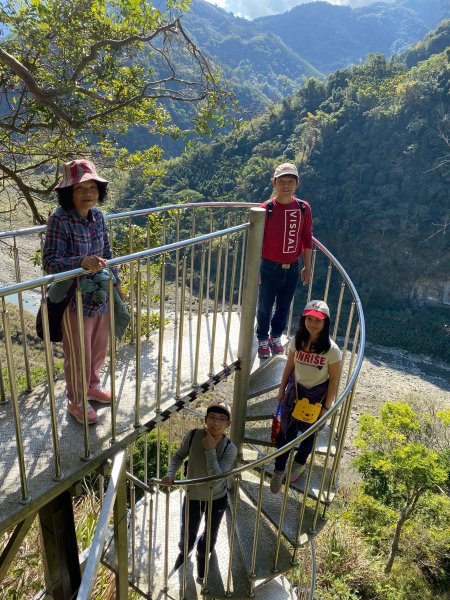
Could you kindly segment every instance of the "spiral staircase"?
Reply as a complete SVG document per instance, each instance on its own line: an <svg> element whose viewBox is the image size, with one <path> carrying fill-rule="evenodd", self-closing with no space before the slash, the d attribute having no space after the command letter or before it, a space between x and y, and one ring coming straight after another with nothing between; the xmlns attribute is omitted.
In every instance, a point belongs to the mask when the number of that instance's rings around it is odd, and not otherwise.
<svg viewBox="0 0 450 600"><path fill-rule="evenodd" d="M64 381L54 378L53 348L46 329L42 346L47 366L47 383L22 395L17 391L8 300L17 293L20 314L25 293L38 290L44 323L47 328L46 289L52 282L82 275L82 270L20 282L20 268L16 268L17 281L1 288L3 341L0 351L0 362L7 367L9 386L0 380L0 435L3 442L0 502L0 531L9 537L0 556L0 581L8 573L21 542L36 516L40 520L47 598L90 598L100 560L115 574L116 598L128 598L132 590L144 598L271 598L314 598L316 571L314 541L327 522L327 510L338 488L339 468L364 348L364 319L358 295L343 267L318 241L314 239L313 276L308 289L300 289L294 301L285 342L296 325L299 308L312 297L328 300L333 314L333 335L344 353L338 396L333 408L312 427L280 451L270 441L271 419L276 407L276 394L286 358L282 354L263 361L257 359L254 326L264 211L247 204L207 203L144 210L109 216L112 245L128 232L128 252L107 262L109 266L123 266L128 278L132 320L130 341L112 345L105 380L115 399L109 415L105 410L94 429L72 423L64 412ZM164 434L170 449L184 431L203 420L201 406L218 396L232 403L233 415L230 436L239 449L236 468L227 474L228 506L214 551L207 560L204 581L196 581L195 552L177 571L173 568L178 552L182 497L196 485L215 481L218 477L176 481L169 494L159 483L166 467L162 460ZM100 473L102 507L93 541L87 552L79 554L74 531L72 502L83 476ZM268 490L275 456L289 450L288 478L297 444L311 434L315 440L307 468L298 481L274 495ZM45 227L25 231L0 233L0 238L11 240L18 267L21 235L45 236ZM134 247L136 220L147 233L147 247ZM161 241L154 247L149 243L156 216L161 218ZM156 462L152 471L147 468L152 432L156 432ZM144 473L138 476L134 465L136 444L144 454ZM150 314L158 317L156 332L149 331ZM21 320L25 367L27 333ZM110 336L114 340L114 314L110 315Z"/></svg>

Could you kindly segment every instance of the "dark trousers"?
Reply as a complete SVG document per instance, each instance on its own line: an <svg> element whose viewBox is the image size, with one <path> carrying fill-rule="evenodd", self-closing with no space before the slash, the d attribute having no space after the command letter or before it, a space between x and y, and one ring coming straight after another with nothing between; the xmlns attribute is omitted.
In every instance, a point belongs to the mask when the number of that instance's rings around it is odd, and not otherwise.
<svg viewBox="0 0 450 600"><path fill-rule="evenodd" d="M198 532L202 516L205 515L205 527L203 532L199 539L197 546L197 557L202 558L206 556L206 552L208 515L209 501L191 500L189 502L188 531L188 554L192 551ZM227 506L227 494L221 498L212 501L211 520L210 552L212 552L217 540L219 527ZM179 544L180 552L184 555L184 541L185 523L186 499L184 497L182 511L182 520L180 541Z"/></svg>
<svg viewBox="0 0 450 600"><path fill-rule="evenodd" d="M294 439L302 432L309 428L310 425L298 422L299 423L293 422L285 434L280 430L277 439L277 450ZM314 439L314 435L312 435L300 443L294 459L298 464L303 465L305 464L312 450ZM278 471L284 471L289 455L289 451L275 458L275 469Z"/></svg>
<svg viewBox="0 0 450 600"><path fill-rule="evenodd" d="M285 329L288 318L290 306L299 278L298 262L289 269L284 269L279 265L270 262L263 259L260 271L260 281L257 312L257 336L258 340L263 340L268 338L270 324L270 332L272 337L280 337ZM272 310L275 303L275 311L271 320Z"/></svg>

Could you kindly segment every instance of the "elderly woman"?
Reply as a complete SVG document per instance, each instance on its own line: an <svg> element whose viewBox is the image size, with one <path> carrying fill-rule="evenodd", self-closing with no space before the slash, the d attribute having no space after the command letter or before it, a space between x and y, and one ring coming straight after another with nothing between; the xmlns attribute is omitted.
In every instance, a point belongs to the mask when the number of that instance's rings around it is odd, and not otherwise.
<svg viewBox="0 0 450 600"><path fill-rule="evenodd" d="M112 257L104 216L97 206L106 200L108 181L98 175L94 165L90 160L82 159L69 162L64 165L63 178L56 187L59 206L49 218L43 255L43 263L46 273L53 274L81 267L90 273L82 278L93 280L96 272L106 268L106 260ZM100 386L100 371L105 359L109 340L108 303L107 295L99 299L98 294L89 291L83 293L83 326L85 354L85 377L88 399L105 404L111 403L111 393ZM68 400L67 410L78 422L83 423L83 396L81 360L75 296L73 297L64 313L62 321L62 339L64 355L64 369ZM88 402L87 418L89 425L98 421L98 415ZM115 271L116 288L121 297L120 282Z"/></svg>

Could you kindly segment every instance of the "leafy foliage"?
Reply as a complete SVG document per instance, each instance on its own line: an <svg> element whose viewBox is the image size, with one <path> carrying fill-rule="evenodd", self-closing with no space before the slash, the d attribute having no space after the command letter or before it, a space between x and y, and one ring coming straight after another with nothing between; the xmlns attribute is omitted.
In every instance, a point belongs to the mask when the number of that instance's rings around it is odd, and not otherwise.
<svg viewBox="0 0 450 600"><path fill-rule="evenodd" d="M137 0L71 0L9 0L0 7L0 21L3 31L0 48L0 142L4 150L0 164L2 179L24 198L32 209L35 220L44 222L33 198L47 196L54 188L61 161L85 155L97 155L116 160L120 169L142 165L147 176L160 172L154 165L160 159L161 149L152 143L133 155L117 146L117 136L126 133L131 126L139 125L158 135L180 135L180 129L171 123L165 102L196 105L195 128L200 133L210 132L214 124L222 124L227 107L231 104L230 95L219 87L217 73L212 70L202 54L184 30L179 19L171 16L187 9L188 1L169 0L164 13L149 3L142 3Z"/></svg>
<svg viewBox="0 0 450 600"><path fill-rule="evenodd" d="M403 524L401 545L391 571L387 574L383 566L395 533L399 514L399 493L393 493L395 486L402 487L402 483L383 477L381 485L372 484L372 479L380 481L380 472L390 463L397 463L396 457L391 451L414 443L421 444L430 452L439 454L439 463L448 473L449 465L445 456L449 446L449 410L442 407L438 399L410 397L407 402L385 404L378 418L365 414L361 420L359 442L363 446L360 456L364 470L362 482L350 487L341 487L328 513L330 521L317 540L318 577L316 595L327 600L361 598L377 600L447 600L449 596L450 524L450 502L448 481L443 488L436 487L424 492L418 500L414 510ZM411 469L417 468L412 460ZM366 467L371 462L373 470ZM372 458L366 459L368 452Z"/></svg>
<svg viewBox="0 0 450 600"><path fill-rule="evenodd" d="M168 467L169 460L169 444L167 432L161 429L158 436L158 430L152 430L148 435L140 437L134 445L132 449L134 469L134 474L142 481L144 481L145 463L145 457L147 457L147 475L149 479L157 477L158 451L158 437L159 439L159 463L163 469ZM137 491L137 500L143 495L139 488ZM172 455L176 448L176 444L172 444L172 448L170 450ZM147 454L144 449L147 445Z"/></svg>
<svg viewBox="0 0 450 600"><path fill-rule="evenodd" d="M377 529L382 524L386 526L395 514L395 524L389 556L386 565L386 572L390 573L395 559L399 551L399 543L404 527L419 511L420 501L430 508L423 511L424 521L430 523L437 512L432 508L434 495L439 493L448 480L448 466L446 453L439 451L439 444L447 437L442 435L442 426L446 427L447 411L440 415L434 411L427 411L425 406L420 408L420 415L407 403L386 402L382 407L380 417L365 414L361 416L359 430L356 442L361 451L354 463L363 477L362 494L359 500L356 512L362 516L359 524L373 538L375 533L369 530L376 524ZM424 501L425 496L431 499L430 504ZM445 535L450 541L450 528Z"/></svg>

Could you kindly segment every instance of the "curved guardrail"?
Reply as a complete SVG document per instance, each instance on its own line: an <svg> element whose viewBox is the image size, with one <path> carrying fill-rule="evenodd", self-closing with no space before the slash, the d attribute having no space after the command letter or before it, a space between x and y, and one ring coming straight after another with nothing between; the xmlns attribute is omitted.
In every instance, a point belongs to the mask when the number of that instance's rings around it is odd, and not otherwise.
<svg viewBox="0 0 450 600"><path fill-rule="evenodd" d="M284 447L241 465L225 475L208 477L196 480L181 480L174 482L174 487L210 484L224 477L229 477L234 491L233 527L239 518L238 500L243 492L242 479L253 473L259 492L255 501L256 521L251 558L250 595L254 592L256 557L260 550L259 525L264 509L263 495L267 466L274 458L287 451L291 452L287 472L288 479L292 466L295 446L310 435L316 436L304 486L304 494L297 511L291 558L292 564L297 564L297 553L314 537L318 524L323 520L335 486L357 380L362 363L365 340L364 316L358 293L342 265L318 240L314 239L313 276L308 289L308 301L313 295L327 299L332 290L334 272L341 278L335 313L334 339L344 323L345 333L342 346L344 369L338 397L332 408L308 430ZM194 227L190 229L191 237L181 241L179 223L176 216L171 232L176 241L167 241L167 230L163 229L164 244L111 259L107 265L127 265L132 286L131 305L141 307L141 266L148 266L150 260L161 259L158 269L160 299L159 304L159 348L164 345L165 313L165 256L172 256L177 289L181 280L181 290L175 317L175 328L183 329L183 315L188 312L183 300L189 284L192 301L195 268L199 266L196 296L199 306L198 315L208 315L210 301L213 332L220 309L220 289L223 290L222 314L227 303L228 315L240 309L246 271L246 249L250 243L248 237L249 227L248 223L200 234ZM81 268L67 273L47 276L28 282L13 283L0 289L4 330L18 447L21 448L21 417L14 382L14 375L6 301L10 295L38 287L42 298L41 304L45 312L45 290L53 282L86 274ZM161 413L160 396L155 406L157 419L141 418L139 407L140 372L136 366L136 413L133 432L121 439L121 444L131 444L154 428L158 431L164 420L174 418L199 392L206 391L218 382L212 375L218 371L210 367L208 380L203 387L194 379L195 394L188 394ZM206 209L212 213L216 208L239 209L258 206L246 203L200 203L176 205L117 214L106 217L111 223L158 214L178 213L186 209ZM281 553L286 524L289 519L289 486L285 486L277 515L277 533L272 568L276 573L283 560ZM55 478L62 486L55 408L55 398L52 389L51 352L49 337L46 331L45 346L51 403L55 469ZM316 463L316 448L319 432L325 425L331 429L320 481L314 495L310 494L313 467ZM158 461L155 476L142 481L130 470L127 479L152 497L159 492L161 466ZM45 225L20 231L0 233L0 239L13 238L16 249L16 239L24 235L42 235L45 231ZM19 457L23 503L27 500L27 477L22 446ZM141 316L137 309L134 324L136 357L141 355ZM85 461L90 459L89 439L85 430ZM113 409L112 416L111 443L117 443ZM110 364L112 381L114 380L115 356L112 350ZM157 385L161 385L162 362L157 369ZM205 219L202 225L210 230L214 221ZM198 318L196 338L200 337L201 319ZM177 351L180 362L182 345L180 336ZM214 298L210 299L210 283L214 284ZM211 264L216 268L215 280L211 274ZM350 292L350 301L345 300L346 289ZM167 563L163 569L167 586ZM315 564L312 545L311 565ZM224 377L232 373L225 367ZM231 364L239 368L239 359ZM207 291L203 302L202 296L205 286ZM321 259L327 261L327 266L320 264ZM317 286L323 286L323 290L316 292ZM227 259L221 262L222 252ZM226 328L229 336L229 319ZM114 452L109 447L108 456ZM227 291L228 303L224 300ZM110 320L112 336L114 331ZM229 366L231 361L223 360Z"/></svg>

